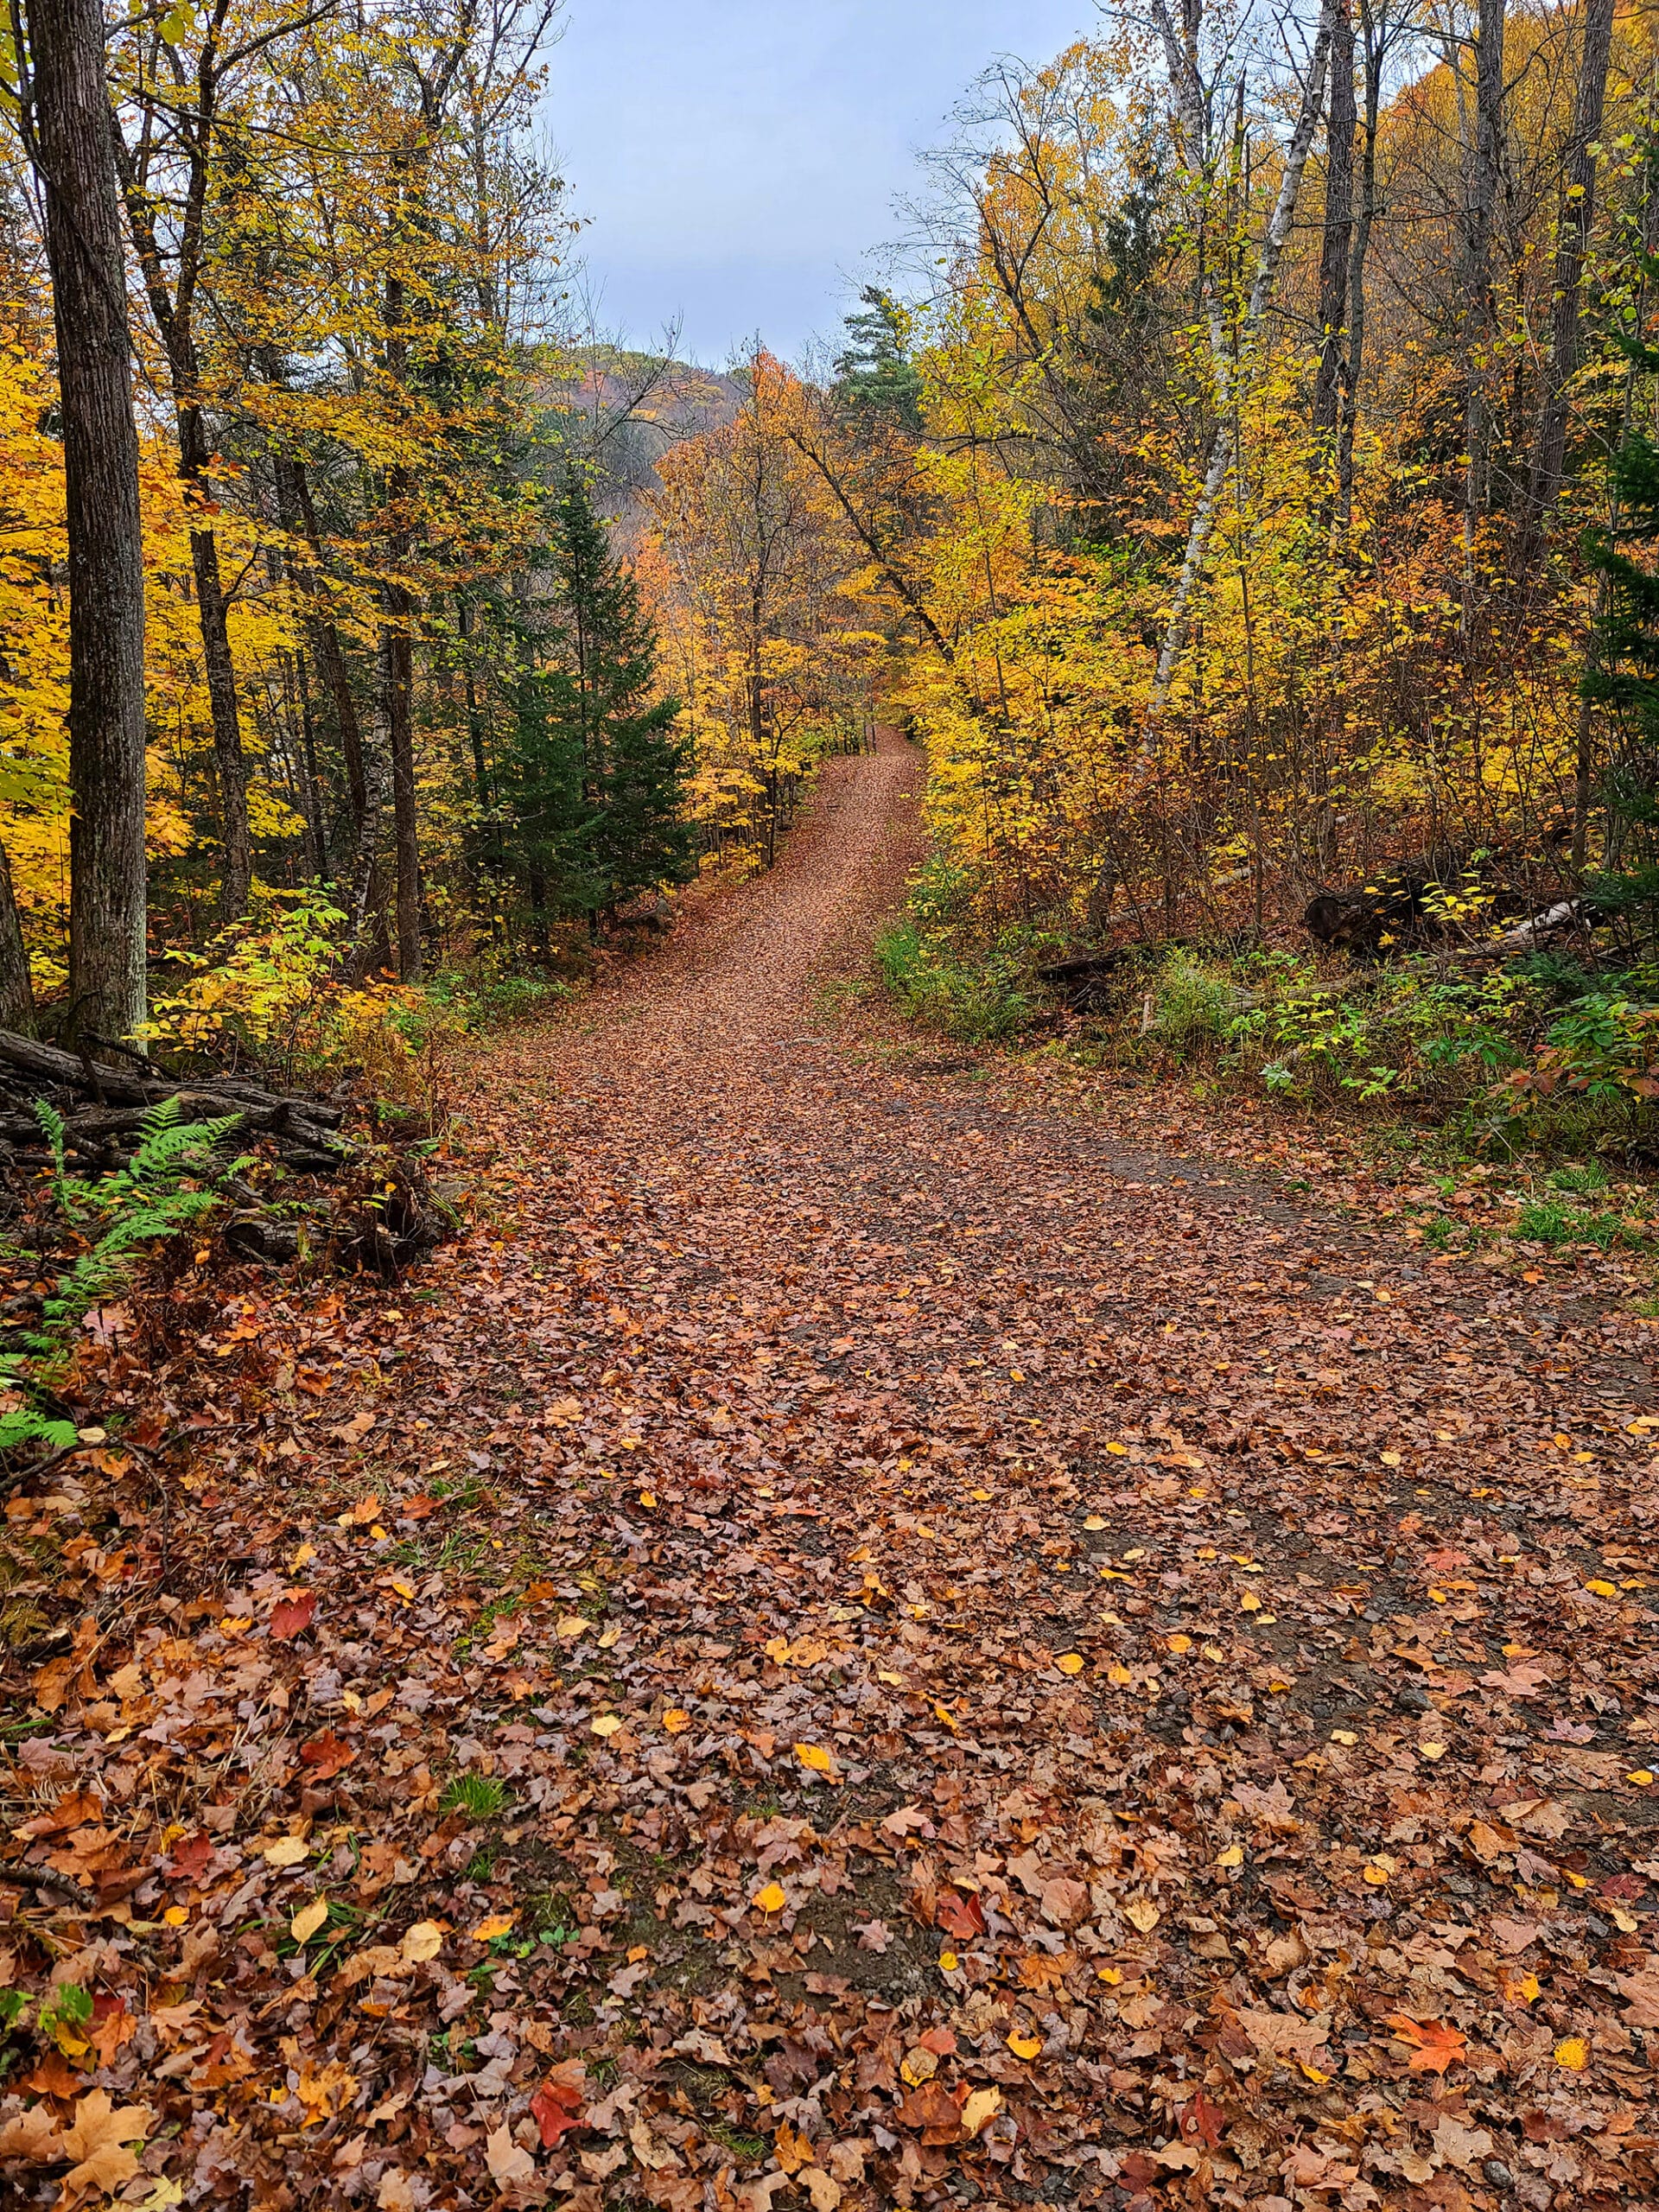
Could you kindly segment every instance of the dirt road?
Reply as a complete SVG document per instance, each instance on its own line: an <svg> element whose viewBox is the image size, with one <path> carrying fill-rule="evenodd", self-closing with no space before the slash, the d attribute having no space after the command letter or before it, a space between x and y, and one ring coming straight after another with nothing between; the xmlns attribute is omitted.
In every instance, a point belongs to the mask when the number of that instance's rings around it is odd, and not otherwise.
<svg viewBox="0 0 1659 2212"><path fill-rule="evenodd" d="M1568 2207L1652 2198L1651 2042L1658 2029L1651 1453L1639 1331L1299 1210L1281 1192L1028 1103L961 1053L887 1034L836 999L914 849L915 756L892 737L875 758L842 763L779 869L565 1020L493 1050L463 1106L484 1196L480 1230L388 1316L355 1306L340 1319L359 1421L294 1395L341 1342L291 1304L262 1314L258 1442L228 1447L212 1539L232 1564L217 1592L283 1691L204 1832L230 1860L172 1892L219 1943L156 1980L251 2063L160 2066L165 2035L117 2049L105 2080L180 2123L148 2170L253 2184L258 2202L660 2204L671 2210L963 2203ZM282 1940L290 1914L325 1895L339 1908L321 1937ZM271 1609L302 1586L315 1611L281 1637ZM56 1741L87 1781L69 1708Z"/></svg>

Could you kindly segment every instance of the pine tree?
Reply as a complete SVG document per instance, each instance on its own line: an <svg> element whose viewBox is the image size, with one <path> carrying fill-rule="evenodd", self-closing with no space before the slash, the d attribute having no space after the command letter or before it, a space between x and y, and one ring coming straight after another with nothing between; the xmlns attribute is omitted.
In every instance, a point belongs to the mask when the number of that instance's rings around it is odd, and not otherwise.
<svg viewBox="0 0 1659 2212"><path fill-rule="evenodd" d="M888 294L875 287L865 287L860 296L866 311L843 318L848 343L835 360L836 397L849 411L874 416L912 438L919 438L923 429L921 405L922 378L909 353L910 315Z"/></svg>
<svg viewBox="0 0 1659 2212"><path fill-rule="evenodd" d="M648 889L687 880L696 869L695 831L685 813L686 785L692 767L689 744L677 728L678 702L657 693L655 628L640 607L636 586L615 556L583 481L574 478L558 502L550 568L553 613L539 663L521 682L508 788L517 827L512 837L533 908L540 918L607 913Z"/></svg>

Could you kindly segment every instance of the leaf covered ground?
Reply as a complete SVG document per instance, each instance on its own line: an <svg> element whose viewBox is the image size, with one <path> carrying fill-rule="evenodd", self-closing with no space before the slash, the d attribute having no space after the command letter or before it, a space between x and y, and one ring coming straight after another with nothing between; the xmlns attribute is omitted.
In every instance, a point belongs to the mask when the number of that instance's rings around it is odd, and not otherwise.
<svg viewBox="0 0 1659 2212"><path fill-rule="evenodd" d="M1584 1276L1436 1261L1394 1233L1254 1179L1247 1146L1109 1103L1089 1114L823 1007L822 978L855 965L910 855L914 755L891 740L839 770L781 868L551 1031L513 1037L475 1069L457 1147L474 1228L397 1293L186 1272L164 1305L93 1317L82 1382L126 1433L11 1497L0 1560L7 1675L0 2184L6 2203L659 2207L676 2212L950 2205L1572 2207L1652 2202L1659 1828L1650 1534L1656 1507L1649 1334Z"/></svg>

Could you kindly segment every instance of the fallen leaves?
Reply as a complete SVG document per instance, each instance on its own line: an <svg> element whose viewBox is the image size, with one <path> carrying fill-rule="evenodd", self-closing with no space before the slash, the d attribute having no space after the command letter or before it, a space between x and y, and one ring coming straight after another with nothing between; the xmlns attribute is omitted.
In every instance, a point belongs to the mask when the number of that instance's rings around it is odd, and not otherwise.
<svg viewBox="0 0 1659 2212"><path fill-rule="evenodd" d="M1597 1431L1596 1488L1549 1439L1587 1428L1561 1399L1605 1377L1608 1347L1562 1308L1545 1360L1505 1282L1394 1276L1370 1229L1222 1179L1206 1120L1164 1138L1156 1185L1094 1123L1081 1176L1073 1127L1003 1089L918 1076L900 1055L854 1062L823 1037L691 1055L642 998L639 1025L501 1050L467 1107L495 1161L491 1233L449 1253L395 1323L372 1285L325 1300L267 1284L207 1399L182 1359L163 1386L202 1429L170 1494L170 1584L137 1481L111 1475L107 1518L27 1499L30 1547L64 1547L44 1642L0 1664L26 1728L10 1739L0 1987L22 1992L0 2193L56 2183L67 2118L92 2094L156 2115L124 2202L242 2190L407 2212L463 2196L694 2212L712 2184L741 2208L847 2212L970 2185L982 2199L1298 2194L1313 2202L1503 2193L1489 2160L1575 2202L1646 2201L1658 1867L1640 1818L1653 1767L1648 1539L1631 1500L1650 1440ZM552 1053L570 1090L525 1116L498 1086L538 1083ZM372 1387L374 1429L330 1438Z"/></svg>
<svg viewBox="0 0 1659 2212"><path fill-rule="evenodd" d="M95 2088L77 2101L70 2124L60 2128L55 2117L45 2105L31 2107L0 2125L0 2161L22 2158L34 2164L68 2164L70 2170L61 2179L56 2204L68 2209L95 2196L107 2196L130 2181L139 2170L137 2152L154 2126L154 2113L148 2106L115 2107L106 2091Z"/></svg>
<svg viewBox="0 0 1659 2212"><path fill-rule="evenodd" d="M1460 2029L1438 2020L1421 2021L1407 2015L1396 2013L1388 2015L1388 2023L1400 2040L1409 2048L1409 2071L1443 2074L1452 2065L1466 2063L1467 2051L1465 2037Z"/></svg>

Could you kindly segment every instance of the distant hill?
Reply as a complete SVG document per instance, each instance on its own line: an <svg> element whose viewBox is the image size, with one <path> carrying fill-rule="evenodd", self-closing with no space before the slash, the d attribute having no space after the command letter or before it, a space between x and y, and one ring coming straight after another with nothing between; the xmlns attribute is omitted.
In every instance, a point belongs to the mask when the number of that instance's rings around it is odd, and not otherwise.
<svg viewBox="0 0 1659 2212"><path fill-rule="evenodd" d="M747 379L742 373L711 370L654 355L603 345L583 349L576 358L575 374L543 378L545 400L572 416L573 443L596 464L595 505L613 519L618 539L625 548L632 543L644 522L645 496L658 486L657 463L671 445L732 422L747 397Z"/></svg>

